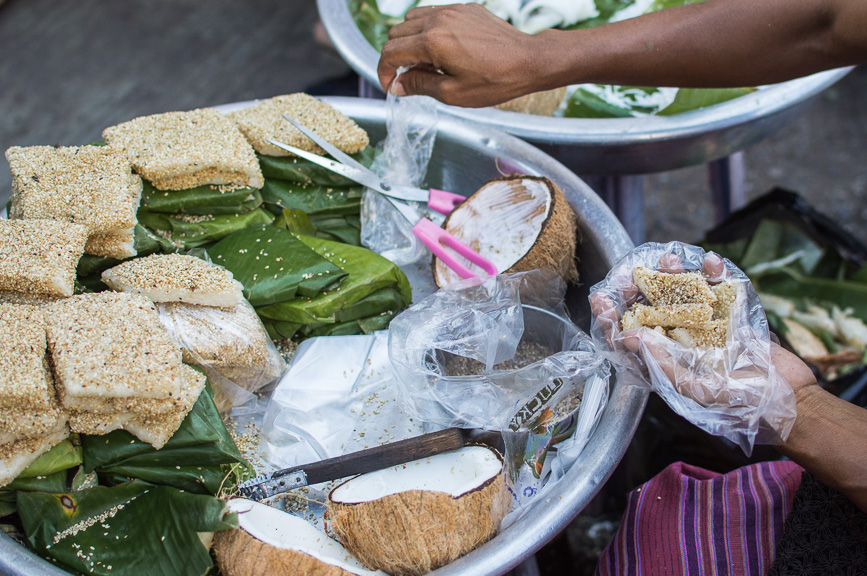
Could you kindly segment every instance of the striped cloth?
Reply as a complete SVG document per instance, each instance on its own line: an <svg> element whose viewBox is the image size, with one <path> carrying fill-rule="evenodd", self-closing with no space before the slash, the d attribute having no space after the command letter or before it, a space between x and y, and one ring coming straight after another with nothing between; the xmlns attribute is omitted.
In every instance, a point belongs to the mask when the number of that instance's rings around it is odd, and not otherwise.
<svg viewBox="0 0 867 576"><path fill-rule="evenodd" d="M776 543L782 535L785 518L792 507L793 498L801 480L802 468L788 460L750 465L723 475L682 463L673 464L630 494L621 526L601 557L596 572L597 576L660 575L766 576L773 562Z"/></svg>

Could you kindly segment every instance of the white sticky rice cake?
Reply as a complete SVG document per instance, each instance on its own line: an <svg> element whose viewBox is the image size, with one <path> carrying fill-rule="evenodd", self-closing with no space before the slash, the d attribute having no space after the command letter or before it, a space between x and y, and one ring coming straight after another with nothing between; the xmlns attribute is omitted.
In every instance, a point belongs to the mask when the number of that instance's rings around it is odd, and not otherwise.
<svg viewBox="0 0 867 576"><path fill-rule="evenodd" d="M181 190L207 184L232 184L261 188L264 181L254 150L231 120L215 109L205 108L182 112L170 112L137 118L103 130L103 137L111 147L124 151L135 171L160 190Z"/></svg>
<svg viewBox="0 0 867 576"><path fill-rule="evenodd" d="M87 228L81 225L45 219L23 220L0 220L0 290L50 296L72 296L77 264L83 253L88 234Z"/></svg>
<svg viewBox="0 0 867 576"><path fill-rule="evenodd" d="M11 147L5 152L12 174L12 194L9 217L15 219L52 219L86 226L89 234L127 231L134 227L142 188L141 178L132 174L129 161L123 152L106 146L57 147L50 146Z"/></svg>
<svg viewBox="0 0 867 576"><path fill-rule="evenodd" d="M145 257L129 260L102 272L102 281L114 290L144 295L154 302L182 302L209 306L230 307L239 305L243 301L242 284L234 279L232 273L222 267L192 256L176 254L156 254Z"/></svg>
<svg viewBox="0 0 867 576"><path fill-rule="evenodd" d="M89 237L85 246L85 253L92 255L108 257L119 259L131 258L137 255L134 240L134 228L121 232L117 232L93 234Z"/></svg>
<svg viewBox="0 0 867 576"><path fill-rule="evenodd" d="M43 454L68 437L70 432L65 423L44 435L32 438L28 438L0 445L0 487L4 486L13 480L33 462Z"/></svg>
<svg viewBox="0 0 867 576"><path fill-rule="evenodd" d="M39 307L57 300L61 297L12 291L0 290L0 304L8 304L32 306Z"/></svg>
<svg viewBox="0 0 867 576"><path fill-rule="evenodd" d="M44 308L48 335L48 348L54 367L57 391L62 407L73 410L86 409L87 402L96 399L126 398L167 400L179 394L183 369L181 354L161 324L153 303L145 297L128 293L102 292L77 295L48 305Z"/></svg>
<svg viewBox="0 0 867 576"><path fill-rule="evenodd" d="M261 101L256 104L228 114L259 154L271 156L290 156L290 153L267 142L271 139L319 154L325 153L322 149L281 116L285 114L310 129L345 153L351 154L361 151L369 145L368 134L352 120L326 103L304 93L288 94Z"/></svg>

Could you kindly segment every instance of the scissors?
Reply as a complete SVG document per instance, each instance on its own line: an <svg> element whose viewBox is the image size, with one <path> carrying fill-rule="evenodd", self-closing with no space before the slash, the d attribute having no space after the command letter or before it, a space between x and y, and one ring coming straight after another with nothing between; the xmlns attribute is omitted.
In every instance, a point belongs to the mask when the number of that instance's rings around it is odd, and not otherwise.
<svg viewBox="0 0 867 576"><path fill-rule="evenodd" d="M497 270L495 265L428 219L419 215L407 201L423 202L434 211L447 215L466 198L462 196L436 189L427 190L411 186L391 185L361 164L306 127L297 122L284 113L283 117L332 156L334 160L270 139L266 140L271 144L343 176L377 192L384 196L413 227L412 231L443 263L463 278L475 277L477 274L465 266L449 252L449 248L480 268L489 275L497 275Z"/></svg>

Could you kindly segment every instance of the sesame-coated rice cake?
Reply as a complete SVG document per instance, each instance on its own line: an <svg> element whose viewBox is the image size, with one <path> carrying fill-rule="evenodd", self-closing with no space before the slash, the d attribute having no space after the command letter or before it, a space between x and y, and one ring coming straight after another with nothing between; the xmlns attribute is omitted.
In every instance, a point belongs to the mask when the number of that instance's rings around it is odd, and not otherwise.
<svg viewBox="0 0 867 576"><path fill-rule="evenodd" d="M33 462L40 456L67 438L70 432L69 428L64 423L47 434L32 438L28 438L5 444L0 444L0 487L4 486L13 480Z"/></svg>
<svg viewBox="0 0 867 576"><path fill-rule="evenodd" d="M261 188L264 181L254 150L231 120L215 109L204 108L190 111L164 113L141 117L104 129L103 136L110 146L124 151L135 171L160 190L181 190L207 184L233 184Z"/></svg>
<svg viewBox="0 0 867 576"><path fill-rule="evenodd" d="M0 411L36 412L49 410L55 402L55 396L51 375L46 360L46 331L39 308L9 304L0 304Z"/></svg>
<svg viewBox="0 0 867 576"><path fill-rule="evenodd" d="M73 292L77 265L83 253L88 234L86 226L51 220L0 220L0 290L50 296L71 296Z"/></svg>
<svg viewBox="0 0 867 576"><path fill-rule="evenodd" d="M271 98L228 114L259 153L270 156L290 156L290 153L267 142L271 139L319 154L325 153L322 149L281 116L285 114L311 130L345 153L352 154L362 150L368 146L369 140L367 133L352 120L328 104L304 93L296 93Z"/></svg>
<svg viewBox="0 0 867 576"><path fill-rule="evenodd" d="M100 292L79 295L50 304L44 308L48 332L48 346L55 372L57 390L63 407L78 409L76 402L96 398L144 398L167 399L178 394L181 382L182 369L181 354L160 323L154 304L145 297L128 293Z"/></svg>
<svg viewBox="0 0 867 576"><path fill-rule="evenodd" d="M131 173L130 162L122 151L105 146L56 147L50 146L11 147L5 152L13 177L10 218L35 219L52 219L84 225L90 234L126 230L134 227L141 191L141 179Z"/></svg>

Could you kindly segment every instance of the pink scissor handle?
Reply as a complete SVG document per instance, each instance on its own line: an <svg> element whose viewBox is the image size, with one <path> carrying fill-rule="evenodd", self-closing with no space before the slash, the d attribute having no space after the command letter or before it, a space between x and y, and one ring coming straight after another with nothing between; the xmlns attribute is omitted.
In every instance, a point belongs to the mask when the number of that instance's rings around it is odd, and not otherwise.
<svg viewBox="0 0 867 576"><path fill-rule="evenodd" d="M494 265L469 247L462 243L456 238L426 218L421 218L413 228L413 233L447 266L465 279L478 275L464 266L453 257L446 248L450 248L481 268L488 274L493 276L497 274L497 270Z"/></svg>
<svg viewBox="0 0 867 576"><path fill-rule="evenodd" d="M429 189L429 194L428 207L437 212L444 215L448 215L456 207L466 199L466 197L456 194L436 189Z"/></svg>

